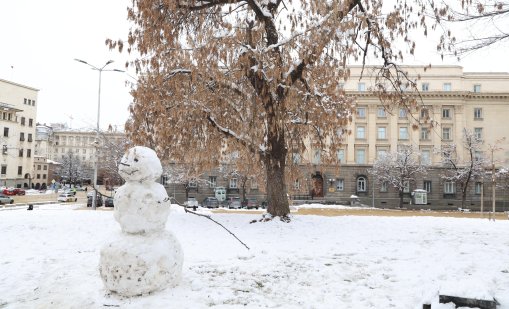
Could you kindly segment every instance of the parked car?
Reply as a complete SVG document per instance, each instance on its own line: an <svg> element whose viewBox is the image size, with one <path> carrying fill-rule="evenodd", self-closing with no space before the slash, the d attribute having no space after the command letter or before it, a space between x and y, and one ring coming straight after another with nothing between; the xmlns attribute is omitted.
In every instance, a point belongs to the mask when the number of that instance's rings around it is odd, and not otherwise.
<svg viewBox="0 0 509 309"><path fill-rule="evenodd" d="M244 200L243 207L247 208L248 209L254 209L252 208L258 209L260 207L256 198L252 197Z"/></svg>
<svg viewBox="0 0 509 309"><path fill-rule="evenodd" d="M185 203L186 207L190 207L190 208L194 207L198 207L199 205L199 204L196 198L194 197L189 197L187 201Z"/></svg>
<svg viewBox="0 0 509 309"><path fill-rule="evenodd" d="M228 197L227 200L227 204L228 208L233 209L240 209L242 207L240 198L238 197Z"/></svg>
<svg viewBox="0 0 509 309"><path fill-rule="evenodd" d="M2 192L5 195L25 195L26 193L24 189L18 188L5 188L7 189L3 189Z"/></svg>
<svg viewBox="0 0 509 309"><path fill-rule="evenodd" d="M97 198L96 207L100 207L103 206L103 199L101 195L98 195ZM92 196L87 196L87 207L92 207Z"/></svg>
<svg viewBox="0 0 509 309"><path fill-rule="evenodd" d="M213 208L217 208L219 207L219 203L217 199L218 198L212 197L206 197L203 201L202 203L202 207Z"/></svg>
<svg viewBox="0 0 509 309"><path fill-rule="evenodd" d="M112 197L106 197L104 200L104 206L107 207L114 207L114 198Z"/></svg>
<svg viewBox="0 0 509 309"><path fill-rule="evenodd" d="M12 197L4 195L5 194L0 194L0 204L11 204L15 201L14 200Z"/></svg>
<svg viewBox="0 0 509 309"><path fill-rule="evenodd" d="M67 193L62 193L64 194L60 194L57 199L58 202L76 202L77 200L77 199L73 194Z"/></svg>

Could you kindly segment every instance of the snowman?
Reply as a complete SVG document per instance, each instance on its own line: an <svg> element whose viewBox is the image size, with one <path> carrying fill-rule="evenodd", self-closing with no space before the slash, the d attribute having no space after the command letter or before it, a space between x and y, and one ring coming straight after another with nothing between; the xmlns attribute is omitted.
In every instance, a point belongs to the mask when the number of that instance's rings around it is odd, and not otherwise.
<svg viewBox="0 0 509 309"><path fill-rule="evenodd" d="M119 173L126 183L117 190L114 199L114 217L121 227L121 232L117 233L101 250L100 255L99 271L106 288L123 296L133 296L145 294L178 284L181 278L183 259L183 252L178 241L170 231L165 230L165 226L170 210L167 193L163 186L155 181L162 175L162 166L155 152L151 149L139 145L128 150L119 164Z"/></svg>

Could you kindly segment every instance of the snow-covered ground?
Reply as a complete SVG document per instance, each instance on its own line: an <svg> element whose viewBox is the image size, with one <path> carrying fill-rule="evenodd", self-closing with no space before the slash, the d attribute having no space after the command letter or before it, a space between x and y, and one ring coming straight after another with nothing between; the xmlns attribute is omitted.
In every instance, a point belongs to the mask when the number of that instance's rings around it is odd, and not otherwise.
<svg viewBox="0 0 509 309"><path fill-rule="evenodd" d="M248 250L218 226L206 219L183 213L178 207L170 215L167 226L179 239L185 254L182 282L179 286L142 297L124 298L108 293L104 288L98 272L99 251L103 243L121 230L110 211L73 210L67 205L38 206L33 212L21 209L0 212L0 308L293 308L422 308L423 303L432 302L432 308L455 308L450 304L438 304L438 293L469 297L496 298L500 303L499 309L509 308L509 221L493 221L474 219L419 217L368 217L346 216L337 217L293 216L291 224L277 221L249 224L254 219L260 219L260 214L213 214L214 218L226 226L252 249Z"/></svg>

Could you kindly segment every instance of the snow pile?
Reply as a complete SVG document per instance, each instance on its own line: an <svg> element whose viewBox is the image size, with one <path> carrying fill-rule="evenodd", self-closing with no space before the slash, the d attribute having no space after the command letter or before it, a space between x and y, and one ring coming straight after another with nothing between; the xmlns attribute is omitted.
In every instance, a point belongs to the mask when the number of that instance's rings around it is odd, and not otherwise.
<svg viewBox="0 0 509 309"><path fill-rule="evenodd" d="M249 251L223 230L208 220L176 211L170 215L166 229L174 232L186 253L181 282L178 286L141 297L123 298L104 289L97 271L100 246L121 230L110 211L54 210L30 210L0 211L0 231L3 239L0 248L0 308L199 308L349 308L356 309L373 308L421 309L423 303L431 302L433 308L453 308L453 305L438 305L438 293L467 297L494 297L502 304L496 309L509 309L509 236L509 221L428 217L292 216L291 224L278 221L249 224L254 219L260 219L260 214L213 214L213 218L225 225L250 247Z"/></svg>

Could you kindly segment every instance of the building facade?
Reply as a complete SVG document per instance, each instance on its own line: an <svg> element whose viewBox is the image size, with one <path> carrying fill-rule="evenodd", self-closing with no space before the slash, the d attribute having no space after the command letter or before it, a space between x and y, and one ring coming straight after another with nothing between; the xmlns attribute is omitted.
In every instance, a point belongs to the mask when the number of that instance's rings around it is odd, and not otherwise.
<svg viewBox="0 0 509 309"><path fill-rule="evenodd" d="M419 160L428 167L428 172L416 178L405 191L405 204L411 205L411 192L416 189L426 190L428 195L428 204L444 208L461 206L461 196L456 185L445 181L440 176L445 169L438 150L447 145L455 144L458 158L464 158L470 154L461 146L465 128L484 141L479 156L483 156L498 169L509 165L509 123L505 120L509 115L509 73L467 73L459 66L435 66L425 69L421 66L409 66L404 68L416 82L420 95L417 108L409 110L403 107L382 105L378 97L370 91L374 86L374 78L365 70L361 79L361 67L352 67L350 80L343 85L346 93L356 97L356 111L344 137L344 144L337 154L339 165L322 165L317 154L321 150L310 147L311 152L304 156L301 166L307 176L293 180L289 187L293 195L303 195L318 192L317 197L329 200L349 201L352 195L359 197L363 204L385 207L397 205L398 195L396 190L381 184L370 175L369 171L376 159L390 152L396 152L401 146L412 145L419 156ZM480 207L481 194L484 193L484 201L491 203L493 185L485 179L472 179L468 188L467 207L476 208ZM504 191L499 189L496 195L497 204L505 209L509 206L509 197ZM498 150L492 152L493 146ZM485 168L492 168L491 164Z"/></svg>
<svg viewBox="0 0 509 309"><path fill-rule="evenodd" d="M38 102L38 89L6 80L0 79L0 127L1 129L0 142L2 149L0 156L0 185L8 187L29 187L31 178L33 174L34 162L34 152L36 119Z"/></svg>

